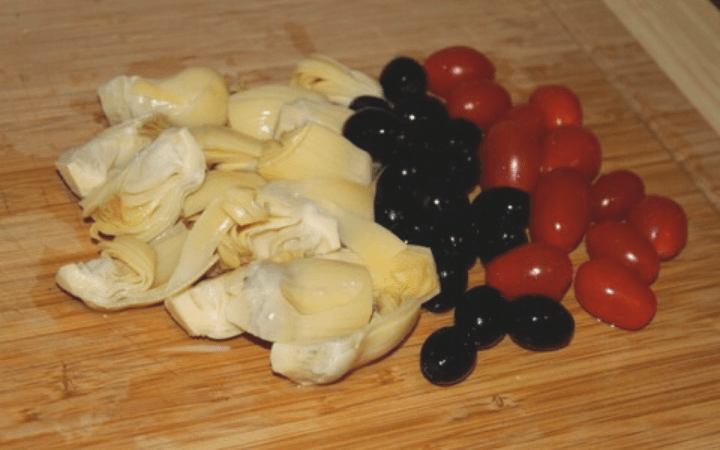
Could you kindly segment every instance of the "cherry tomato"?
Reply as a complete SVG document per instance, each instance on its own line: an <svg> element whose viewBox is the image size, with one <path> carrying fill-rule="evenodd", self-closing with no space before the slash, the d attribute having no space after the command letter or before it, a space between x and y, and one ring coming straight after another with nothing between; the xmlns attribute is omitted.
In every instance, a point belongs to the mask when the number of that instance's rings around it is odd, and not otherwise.
<svg viewBox="0 0 720 450"><path fill-rule="evenodd" d="M446 105L449 115L454 118L459 117L467 119L473 122L482 130L486 130L512 107L511 95L501 85L491 80L481 79L475 79L459 86L448 96Z"/></svg>
<svg viewBox="0 0 720 450"><path fill-rule="evenodd" d="M559 301L561 300L571 285L573 270L572 263L567 253L557 247L547 244L531 242L511 250L493 259L485 268L486 284L493 287L502 293L504 297L510 300L526 294L541 294Z"/></svg>
<svg viewBox="0 0 720 450"><path fill-rule="evenodd" d="M641 178L633 172L628 170L617 170L602 175L596 179L591 188L591 219L596 222L607 220L624 220L626 219L631 207L637 203L645 197L645 187Z"/></svg>
<svg viewBox="0 0 720 450"><path fill-rule="evenodd" d="M641 279L647 284L652 284L657 278L660 268L660 261L655 249L648 239L644 236L630 223L615 221L604 221L590 226L586 234L586 245L588 254L591 259L606 258L618 261L636 272Z"/></svg>
<svg viewBox="0 0 720 450"><path fill-rule="evenodd" d="M542 142L542 149L543 159L541 165L541 172L549 172L560 167L572 167L583 173L590 181L594 180L599 172L601 163L601 145L594 133L579 125L569 125L551 129L545 136Z"/></svg>
<svg viewBox="0 0 720 450"><path fill-rule="evenodd" d="M541 150L539 144L527 127L523 123L512 121L502 121L490 127L479 149L480 175L480 184L483 189L494 187L508 186L528 192L532 191L540 175Z"/></svg>
<svg viewBox="0 0 720 450"><path fill-rule="evenodd" d="M453 90L463 83L476 79L482 79L493 80L495 75L495 68L491 61L482 53L472 48L464 46L453 46L435 52L426 59L423 65L427 77L429 90L440 97L447 98Z"/></svg>
<svg viewBox="0 0 720 450"><path fill-rule="evenodd" d="M548 173L541 175L531 196L529 230L531 241L552 244L565 251L570 252L580 243L590 223L590 183L584 175L575 169L569 168L559 168Z"/></svg>
<svg viewBox="0 0 720 450"><path fill-rule="evenodd" d="M643 235L647 237L655 248L661 261L667 261L677 256L686 244L688 235L688 220L682 207L673 200L667 197L656 195L648 195L632 207L629 213L628 221L636 227Z"/></svg>
<svg viewBox="0 0 720 450"><path fill-rule="evenodd" d="M577 271L574 283L574 293L579 304L592 316L604 322L626 330L634 331L642 329L651 321L657 311L657 299L653 290L638 277L636 273L619 262L608 259L591 259L580 266Z"/></svg>
<svg viewBox="0 0 720 450"><path fill-rule="evenodd" d="M546 85L536 88L530 96L529 102L538 106L543 112L546 128L550 129L558 126L578 124L582 124L582 111L580 102L576 94L571 90L565 86L553 85Z"/></svg>
<svg viewBox="0 0 720 450"><path fill-rule="evenodd" d="M519 121L527 125L534 136L540 141L545 133L546 131L542 110L536 105L529 103L524 103L512 107L500 120L512 120Z"/></svg>

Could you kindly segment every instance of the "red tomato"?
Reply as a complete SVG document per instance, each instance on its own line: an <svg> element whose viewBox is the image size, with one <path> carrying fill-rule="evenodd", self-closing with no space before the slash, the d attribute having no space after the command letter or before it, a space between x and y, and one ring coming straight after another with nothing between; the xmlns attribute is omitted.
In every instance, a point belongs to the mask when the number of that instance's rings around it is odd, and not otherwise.
<svg viewBox="0 0 720 450"><path fill-rule="evenodd" d="M586 235L586 245L588 254L591 259L606 258L620 262L637 273L640 278L647 284L652 284L657 278L660 268L660 261L655 249L648 239L644 236L630 223L615 221L605 221L589 226Z"/></svg>
<svg viewBox="0 0 720 450"><path fill-rule="evenodd" d="M486 130L508 111L512 106L510 94L499 84L491 80L481 79L475 79L460 86L451 93L447 99L447 109L450 116L454 118L459 117L467 119L473 122L482 130Z"/></svg>
<svg viewBox="0 0 720 450"><path fill-rule="evenodd" d="M592 316L604 322L626 330L634 331L642 329L651 321L657 311L657 299L653 290L638 277L635 272L616 261L608 259L591 259L580 266L577 271L574 282L574 293L579 304Z"/></svg>
<svg viewBox="0 0 720 450"><path fill-rule="evenodd" d="M533 104L527 103L514 106L500 120L513 120L522 122L528 126L534 136L540 141L545 133L546 129L544 123L544 117L540 108Z"/></svg>
<svg viewBox="0 0 720 450"><path fill-rule="evenodd" d="M593 221L597 222L605 220L625 220L632 206L642 200L645 196L645 187L641 178L636 174L628 170L617 170L602 175L596 179L591 189L591 217Z"/></svg>
<svg viewBox="0 0 720 450"><path fill-rule="evenodd" d="M529 192L533 190L540 174L541 153L539 144L525 125L519 122L511 121L502 121L490 127L479 149L480 175L480 184L483 189L494 187L509 186Z"/></svg>
<svg viewBox="0 0 720 450"><path fill-rule="evenodd" d="M560 301L571 285L573 270L571 261L567 253L551 245L539 243L529 243L510 250L490 261L485 268L486 284L498 289L507 299L511 300L525 294L541 294Z"/></svg>
<svg viewBox="0 0 720 450"><path fill-rule="evenodd" d="M688 235L688 220L682 207L672 199L656 195L648 195L632 207L629 213L628 221L636 227L643 235L647 237L655 248L661 261L667 261L677 256L686 244Z"/></svg>
<svg viewBox="0 0 720 450"><path fill-rule="evenodd" d="M550 129L558 126L578 124L582 124L582 111L580 102L576 94L571 90L565 86L553 85L546 85L536 88L530 96L529 102L538 106L543 112L546 128Z"/></svg>
<svg viewBox="0 0 720 450"><path fill-rule="evenodd" d="M601 145L594 133L579 125L569 125L551 129L545 136L542 142L542 148L543 160L541 164L541 172L549 172L560 167L571 167L581 171L591 182L599 173L601 162Z"/></svg>
<svg viewBox="0 0 720 450"><path fill-rule="evenodd" d="M569 168L560 168L551 172L541 175L531 195L529 229L531 241L552 244L565 251L570 252L580 243L590 223L590 183L584 175L575 169Z"/></svg>
<svg viewBox="0 0 720 450"><path fill-rule="evenodd" d="M495 68L491 61L482 53L472 48L464 46L453 46L435 52L426 59L423 65L427 78L429 91L441 97L447 98L453 90L463 83L476 79L482 79L493 80L495 75Z"/></svg>

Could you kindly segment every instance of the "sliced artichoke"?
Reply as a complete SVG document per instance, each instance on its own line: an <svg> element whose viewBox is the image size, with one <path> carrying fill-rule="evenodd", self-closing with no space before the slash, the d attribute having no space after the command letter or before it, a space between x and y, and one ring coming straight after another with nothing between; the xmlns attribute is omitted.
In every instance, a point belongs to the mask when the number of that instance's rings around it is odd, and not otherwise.
<svg viewBox="0 0 720 450"><path fill-rule="evenodd" d="M165 115L173 125L181 126L222 125L227 121L228 90L222 75L211 69L203 67L190 67L168 78L160 79L148 79L135 75L123 75L113 78L98 88L98 93L103 111L111 125L117 124L151 114L159 113Z"/></svg>

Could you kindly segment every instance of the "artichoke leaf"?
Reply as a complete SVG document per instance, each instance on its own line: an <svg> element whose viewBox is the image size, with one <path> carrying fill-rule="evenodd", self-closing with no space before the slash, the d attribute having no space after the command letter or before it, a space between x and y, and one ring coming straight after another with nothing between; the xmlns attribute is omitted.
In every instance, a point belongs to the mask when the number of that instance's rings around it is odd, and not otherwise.
<svg viewBox="0 0 720 450"><path fill-rule="evenodd" d="M290 81L290 85L314 90L323 94L333 102L346 106L350 104L354 98L363 95L369 95L379 97L383 97L382 87L378 81L360 71L351 69L334 59L324 55L313 55L298 63Z"/></svg>
<svg viewBox="0 0 720 450"><path fill-rule="evenodd" d="M98 87L98 93L103 111L111 125L157 113L165 115L172 124L178 126L223 125L227 120L227 108L229 93L223 76L214 70L203 67L189 67L170 77L162 79L148 79L135 75L120 75Z"/></svg>
<svg viewBox="0 0 720 450"><path fill-rule="evenodd" d="M199 188L205 178L205 163L202 151L186 128L169 128L161 133L156 140L139 152L135 156L124 168L106 183L96 189L80 202L84 216L92 218L91 233L97 238L104 236L132 235L146 242L157 236L177 221L183 206L183 200L191 192Z"/></svg>

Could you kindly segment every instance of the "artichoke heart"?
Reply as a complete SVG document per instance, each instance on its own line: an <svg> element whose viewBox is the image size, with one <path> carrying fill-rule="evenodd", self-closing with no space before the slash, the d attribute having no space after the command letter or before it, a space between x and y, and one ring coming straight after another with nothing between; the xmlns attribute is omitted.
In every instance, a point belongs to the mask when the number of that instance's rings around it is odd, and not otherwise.
<svg viewBox="0 0 720 450"><path fill-rule="evenodd" d="M268 141L265 149L259 160L257 172L267 180L299 180L311 178L337 178L365 185L370 185L372 178L372 160L369 154L355 146L343 136L324 126L314 123L309 123L301 128L285 134L281 141Z"/></svg>
<svg viewBox="0 0 720 450"><path fill-rule="evenodd" d="M378 81L359 71L353 70L334 59L324 55L314 55L299 62L292 76L290 85L314 90L323 94L331 101L342 105L347 106L358 96L365 95L383 97L382 87Z"/></svg>
<svg viewBox="0 0 720 450"><path fill-rule="evenodd" d="M56 168L70 189L81 198L86 196L97 187L105 183L109 177L111 172L118 170L128 163L136 153L151 143L153 138L143 132L147 125L155 121L156 115L133 120L116 125L107 129L84 144L72 148L63 153L56 162Z"/></svg>
<svg viewBox="0 0 720 450"><path fill-rule="evenodd" d="M135 158L105 184L97 188L80 202L84 216L94 220L90 231L97 237L106 236L130 235L145 241L149 241L175 223L181 212L184 198L202 184L205 174L205 162L202 150L186 128L168 128L155 141L136 154Z"/></svg>
<svg viewBox="0 0 720 450"><path fill-rule="evenodd" d="M231 128L237 131L260 140L267 140L272 139L280 111L285 104L300 99L307 99L315 101L328 101L323 95L312 90L299 87L276 84L278 85L267 85L244 90L231 95L228 104L228 120Z"/></svg>
<svg viewBox="0 0 720 450"><path fill-rule="evenodd" d="M160 79L148 79L135 75L120 75L98 87L98 93L103 111L111 125L113 125L154 113L164 114L174 126L222 125L226 123L229 93L223 77L220 73L206 67L190 67L168 78Z"/></svg>

